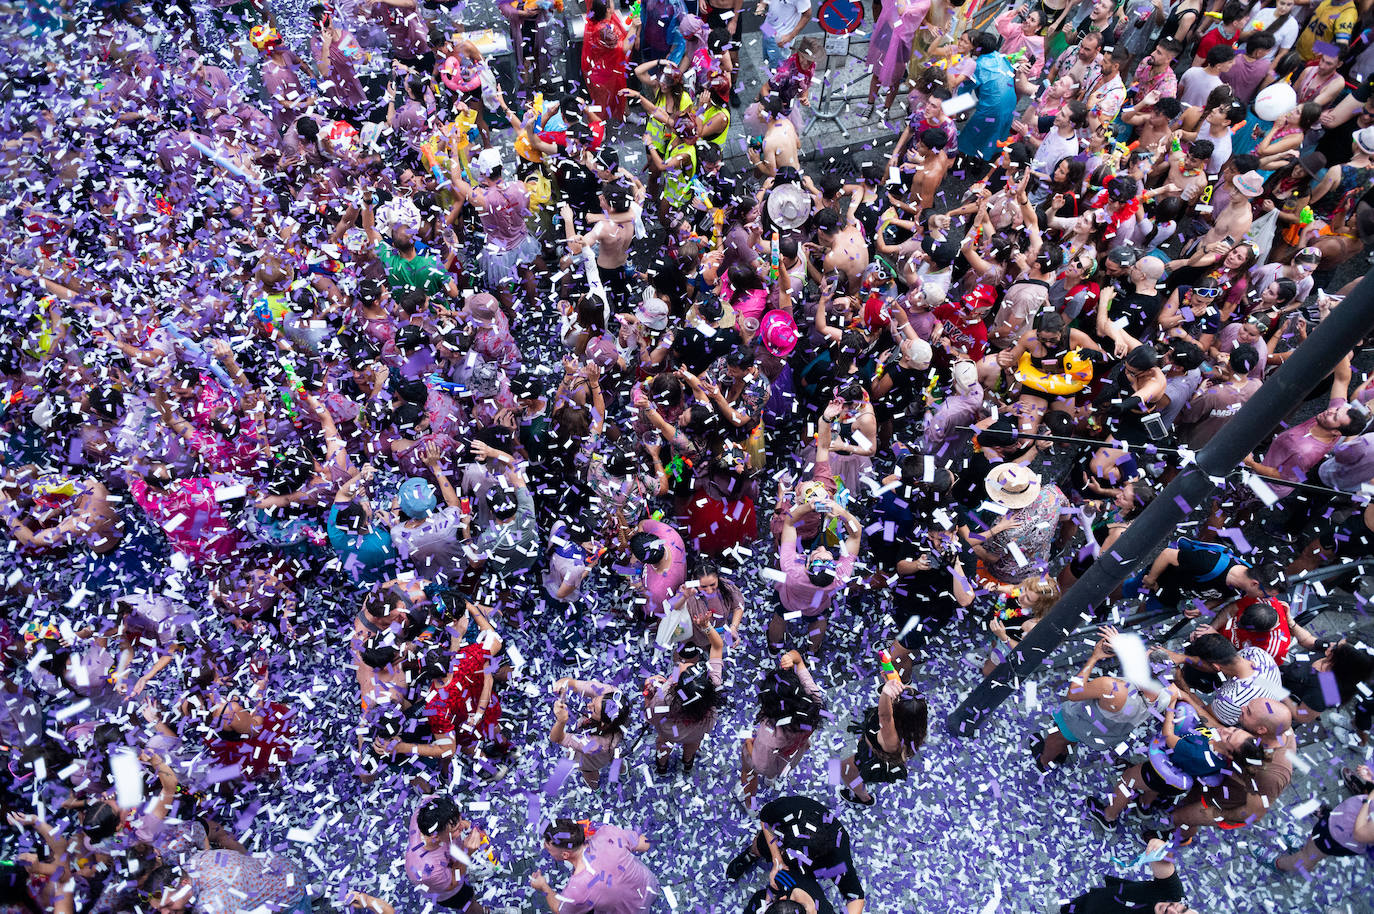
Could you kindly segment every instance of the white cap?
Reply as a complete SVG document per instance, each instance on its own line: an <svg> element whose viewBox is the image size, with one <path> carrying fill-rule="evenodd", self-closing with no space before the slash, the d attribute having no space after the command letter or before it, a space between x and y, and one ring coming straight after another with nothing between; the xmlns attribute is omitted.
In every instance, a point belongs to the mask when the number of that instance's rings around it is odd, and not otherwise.
<svg viewBox="0 0 1374 914"><path fill-rule="evenodd" d="M493 171L503 165L503 160L499 150L492 148L487 148L478 154L474 163L474 170L485 177L490 175Z"/></svg>
<svg viewBox="0 0 1374 914"><path fill-rule="evenodd" d="M954 363L951 369L951 374L954 388L957 393L964 394L978 388L977 367L972 361L959 361Z"/></svg>
<svg viewBox="0 0 1374 914"><path fill-rule="evenodd" d="M909 340L904 343L902 349L904 357L913 363L918 370L923 370L929 367L933 355L931 345L924 340L919 339Z"/></svg>

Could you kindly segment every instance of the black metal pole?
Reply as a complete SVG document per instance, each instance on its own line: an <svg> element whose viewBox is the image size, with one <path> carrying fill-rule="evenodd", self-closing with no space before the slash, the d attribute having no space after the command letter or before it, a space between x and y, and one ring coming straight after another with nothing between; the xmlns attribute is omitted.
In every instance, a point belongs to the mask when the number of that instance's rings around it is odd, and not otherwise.
<svg viewBox="0 0 1374 914"><path fill-rule="evenodd" d="M1008 657L967 696L946 721L946 730L953 735L972 735L987 716L1009 696L1016 682L1038 670L1075 627L1092 618L1092 611L1174 532L1178 525L1211 496L1216 486L1242 464L1245 458L1374 327L1374 274L1368 274L1198 454L1195 465L1187 468L1129 525L1110 550L1103 553Z"/></svg>

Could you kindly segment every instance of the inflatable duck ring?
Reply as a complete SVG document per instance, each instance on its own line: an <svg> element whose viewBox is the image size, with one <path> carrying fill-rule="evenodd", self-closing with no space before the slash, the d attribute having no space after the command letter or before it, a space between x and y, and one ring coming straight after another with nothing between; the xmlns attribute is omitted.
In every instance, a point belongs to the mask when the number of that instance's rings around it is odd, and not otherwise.
<svg viewBox="0 0 1374 914"><path fill-rule="evenodd" d="M1081 392L1093 379L1093 366L1091 361L1083 356L1080 350L1072 349L1061 358L1063 372L1055 374L1045 372L1034 366L1031 354L1027 352L1023 353L1014 374L1017 381L1032 391L1056 395L1067 395Z"/></svg>

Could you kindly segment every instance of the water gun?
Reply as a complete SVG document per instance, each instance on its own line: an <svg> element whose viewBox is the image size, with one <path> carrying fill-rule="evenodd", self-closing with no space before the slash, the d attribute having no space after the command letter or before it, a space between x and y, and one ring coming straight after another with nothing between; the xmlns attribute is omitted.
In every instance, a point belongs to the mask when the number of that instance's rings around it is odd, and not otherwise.
<svg viewBox="0 0 1374 914"><path fill-rule="evenodd" d="M478 835L480 839L477 853L484 855L489 862L494 866L498 866L489 838L485 831L478 829Z"/></svg>
<svg viewBox="0 0 1374 914"><path fill-rule="evenodd" d="M889 682L896 682L901 683L900 677L896 670L890 653L885 649L879 651L880 668L885 680Z"/></svg>
<svg viewBox="0 0 1374 914"><path fill-rule="evenodd" d="M771 282L777 282L779 276L780 266L780 237L779 232L775 230L772 234L771 245L771 257L769 278Z"/></svg>
<svg viewBox="0 0 1374 914"><path fill-rule="evenodd" d="M303 394L305 389L303 383L298 377L292 364L288 362L283 362L282 366L288 378L288 390L283 390L280 395L287 414L293 424L299 426L298 414L294 404L294 394Z"/></svg>
<svg viewBox="0 0 1374 914"><path fill-rule="evenodd" d="M254 316L269 336L275 335L275 321L273 312L268 297L264 296L257 300L254 307Z"/></svg>
<svg viewBox="0 0 1374 914"><path fill-rule="evenodd" d="M725 214L723 209L719 207L713 207L712 212L712 248L719 248L723 235L723 229Z"/></svg>
<svg viewBox="0 0 1374 914"><path fill-rule="evenodd" d="M636 2L630 7L629 12L631 19L636 21L640 20L642 13L642 4L641 0L636 0Z"/></svg>
<svg viewBox="0 0 1374 914"><path fill-rule="evenodd" d="M1304 206L1300 211L1298 220L1300 225L1309 225L1314 221L1315 215L1311 207L1309 206Z"/></svg>
<svg viewBox="0 0 1374 914"><path fill-rule="evenodd" d="M1026 54L1026 50L1022 48L1006 56L1007 62L1014 67Z"/></svg>
<svg viewBox="0 0 1374 914"><path fill-rule="evenodd" d="M681 481L682 475L684 471L692 467L691 461L679 455L675 455L674 457L665 468L665 473L671 477L676 481Z"/></svg>
<svg viewBox="0 0 1374 914"><path fill-rule="evenodd" d="M439 374L430 374L427 379L427 383L431 388L450 393L467 394L467 389L464 385L454 382L445 381Z"/></svg>
<svg viewBox="0 0 1374 914"><path fill-rule="evenodd" d="M1172 152L1181 152L1181 144L1177 134L1171 139L1170 148Z"/></svg>

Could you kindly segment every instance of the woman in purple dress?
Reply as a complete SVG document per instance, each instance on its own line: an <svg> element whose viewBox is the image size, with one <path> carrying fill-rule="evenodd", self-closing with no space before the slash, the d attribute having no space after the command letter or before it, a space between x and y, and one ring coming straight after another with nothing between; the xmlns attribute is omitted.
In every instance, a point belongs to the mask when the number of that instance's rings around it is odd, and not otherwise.
<svg viewBox="0 0 1374 914"><path fill-rule="evenodd" d="M897 0L897 2L884 6L870 39L868 62L873 71L868 98L869 109L875 108L880 85L888 89L885 110L890 109L911 58L914 39L926 20L932 0Z"/></svg>

